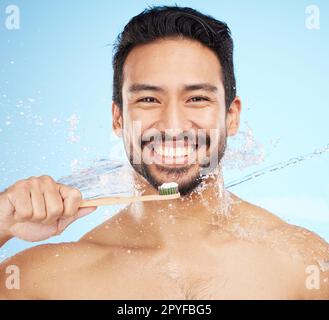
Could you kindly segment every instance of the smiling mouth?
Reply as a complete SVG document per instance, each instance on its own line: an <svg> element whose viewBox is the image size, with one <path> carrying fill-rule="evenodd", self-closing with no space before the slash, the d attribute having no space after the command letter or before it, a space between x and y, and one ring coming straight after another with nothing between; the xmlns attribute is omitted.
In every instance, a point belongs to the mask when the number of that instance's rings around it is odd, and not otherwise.
<svg viewBox="0 0 329 320"><path fill-rule="evenodd" d="M196 146L191 146L175 147L171 147L160 145L155 145L153 149L155 153L161 156L169 158L178 158L185 157L190 155L196 150Z"/></svg>
<svg viewBox="0 0 329 320"><path fill-rule="evenodd" d="M194 162L196 162L196 150L198 150L198 145L196 144L189 145L186 143L178 145L175 142L174 146L167 146L164 144L155 144L151 143L147 146L150 151L150 155L153 159L153 162L158 165L166 166L170 167L174 166L176 167L185 166Z"/></svg>

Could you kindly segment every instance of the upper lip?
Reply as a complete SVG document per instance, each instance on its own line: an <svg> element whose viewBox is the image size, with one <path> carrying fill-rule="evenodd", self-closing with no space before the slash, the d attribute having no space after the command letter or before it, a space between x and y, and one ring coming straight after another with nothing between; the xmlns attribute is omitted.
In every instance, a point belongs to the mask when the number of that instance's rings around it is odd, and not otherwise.
<svg viewBox="0 0 329 320"><path fill-rule="evenodd" d="M197 142L189 143L189 141L175 141L175 140L169 143L162 142L158 143L159 142L153 141L149 142L146 146L153 149L161 147L162 148L167 147L171 148L175 148L188 147L189 146L194 148L195 150L198 146Z"/></svg>

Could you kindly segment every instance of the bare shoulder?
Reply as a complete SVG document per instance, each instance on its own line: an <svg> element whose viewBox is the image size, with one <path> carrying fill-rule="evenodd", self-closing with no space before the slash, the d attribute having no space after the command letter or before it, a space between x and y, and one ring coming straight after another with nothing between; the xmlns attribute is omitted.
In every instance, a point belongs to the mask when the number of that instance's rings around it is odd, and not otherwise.
<svg viewBox="0 0 329 320"><path fill-rule="evenodd" d="M301 298L308 299L329 299L329 244L321 237L315 233L303 227L286 223L276 230L273 230L273 238L281 238L281 248L286 247L285 251L291 258L291 259L296 266L296 271L295 275L299 282L300 286L299 290Z"/></svg>
<svg viewBox="0 0 329 320"><path fill-rule="evenodd" d="M62 290L62 284L73 274L77 274L82 266L88 266L105 253L100 246L86 242L68 242L70 243L49 244L39 245L25 250L6 260L0 264L0 299L42 299L51 296L56 296L58 291Z"/></svg>
<svg viewBox="0 0 329 320"><path fill-rule="evenodd" d="M253 240L265 243L272 251L274 257L280 255L285 257L286 264L281 267L291 271L291 277L295 279L296 287L299 297L305 299L329 299L329 244L321 237L315 233L303 227L287 223L287 222L265 209L235 197L235 201L240 201L240 207L241 213L246 213L242 219L242 224L247 233Z"/></svg>

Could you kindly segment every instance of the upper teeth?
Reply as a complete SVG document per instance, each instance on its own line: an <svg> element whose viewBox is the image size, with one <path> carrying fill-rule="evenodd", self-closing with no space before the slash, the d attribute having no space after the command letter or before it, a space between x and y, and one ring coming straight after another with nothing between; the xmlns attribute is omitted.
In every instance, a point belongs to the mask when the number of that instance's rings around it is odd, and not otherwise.
<svg viewBox="0 0 329 320"><path fill-rule="evenodd" d="M174 147L176 148L170 147L163 147L159 146L161 147L155 147L155 152L162 156L169 157L179 157L186 156L192 153L194 149L192 146L182 147Z"/></svg>

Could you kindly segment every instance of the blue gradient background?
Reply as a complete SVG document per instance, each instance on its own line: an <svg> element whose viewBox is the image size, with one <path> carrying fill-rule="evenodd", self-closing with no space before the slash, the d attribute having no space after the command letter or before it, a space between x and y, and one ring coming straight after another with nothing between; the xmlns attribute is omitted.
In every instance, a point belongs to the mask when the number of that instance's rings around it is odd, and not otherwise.
<svg viewBox="0 0 329 320"><path fill-rule="evenodd" d="M2 1L0 8L0 191L19 179L35 175L48 174L57 179L71 173L71 162L77 159L81 168L88 166L97 158L118 157L118 141L111 132L112 45L116 37L130 18L152 4L175 4L192 7L226 22L230 26L235 44L235 66L239 96L244 100L242 118L247 121L254 133L255 139L263 145L266 154L265 162L242 170L229 170L224 174L229 181L271 164L313 151L328 144L329 140L328 128L329 108L327 99L329 64L329 2L325 0L312 2L306 1L241 1L88 1ZM249 201L262 206L290 222L307 227L329 240L329 188L328 153L307 161L232 188L232 192ZM73 241L114 213L115 208L100 208L94 213L74 223L61 235L45 242ZM5 7L11 4L19 5L21 21L19 30L6 30L5 25ZM305 27L305 7L315 3L320 9L320 30L310 30ZM0 259L35 244L13 239L1 249ZM81 139L73 144L69 139L70 132L68 118L73 114L77 114L79 121L75 134Z"/></svg>

